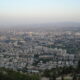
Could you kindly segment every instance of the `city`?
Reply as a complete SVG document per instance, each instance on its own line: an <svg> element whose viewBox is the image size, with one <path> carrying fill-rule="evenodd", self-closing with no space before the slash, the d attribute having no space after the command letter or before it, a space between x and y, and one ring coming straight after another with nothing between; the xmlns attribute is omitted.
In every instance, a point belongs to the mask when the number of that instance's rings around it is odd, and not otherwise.
<svg viewBox="0 0 80 80"><path fill-rule="evenodd" d="M0 0L0 80L80 80L80 0Z"/></svg>
<svg viewBox="0 0 80 80"><path fill-rule="evenodd" d="M79 47L80 39L80 32L72 31L68 31L58 32L60 31L52 32L25 32L21 31L17 32L13 29L9 29L9 31L4 33L1 33L0 38L0 67L8 68L9 69L13 69L15 71L19 71L39 74L40 73L48 69L49 70L50 70L54 68L56 69L57 67L60 68L60 67L62 68L66 66L67 67L71 67L72 65L75 69L77 65L79 60L80 60L80 45Z"/></svg>

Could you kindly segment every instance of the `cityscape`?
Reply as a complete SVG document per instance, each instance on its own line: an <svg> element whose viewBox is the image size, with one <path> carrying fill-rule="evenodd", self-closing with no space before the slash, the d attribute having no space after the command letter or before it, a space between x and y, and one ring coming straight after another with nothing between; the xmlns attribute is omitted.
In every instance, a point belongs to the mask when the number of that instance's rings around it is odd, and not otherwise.
<svg viewBox="0 0 80 80"><path fill-rule="evenodd" d="M10 68L14 70L20 69L24 69L22 68L26 67L31 70L35 69L36 70L43 70L47 69L56 68L57 66L59 67L68 66L72 66L76 67L80 57L80 52L79 54L80 46L79 48L80 38L80 32L72 32L68 31L64 32L39 32L41 33L37 32L17 32L13 30L14 31L10 31L6 33L1 33L0 38L0 67Z"/></svg>
<svg viewBox="0 0 80 80"><path fill-rule="evenodd" d="M0 0L0 80L80 80L80 0Z"/></svg>
<svg viewBox="0 0 80 80"><path fill-rule="evenodd" d="M62 31L56 30L56 33L55 31L51 32L31 32L17 31L14 29L9 29L9 31L3 32L0 33L0 67L3 68L3 67L7 69L11 69L15 71L20 71L24 72L40 74L46 70L57 69L55 68L71 67L76 68L80 59L80 44L79 46L80 42L80 33L79 29L77 32L76 30L70 31Z"/></svg>

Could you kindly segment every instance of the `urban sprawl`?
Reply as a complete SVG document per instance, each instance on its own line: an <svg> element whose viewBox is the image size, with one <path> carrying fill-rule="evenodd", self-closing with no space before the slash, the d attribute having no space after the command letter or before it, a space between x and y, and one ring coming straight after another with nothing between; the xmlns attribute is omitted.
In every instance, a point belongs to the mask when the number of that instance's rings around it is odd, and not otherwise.
<svg viewBox="0 0 80 80"><path fill-rule="evenodd" d="M21 70L25 68L27 68L29 70L35 70L35 72L38 72L40 70L50 69L58 67L71 66L76 67L77 64L80 57L80 52L79 54L80 48L79 46L80 42L80 33L78 32L67 31L63 32L29 32L17 31L11 30L11 31L3 33L1 31L0 36L0 67L11 68L9 69L17 70Z"/></svg>

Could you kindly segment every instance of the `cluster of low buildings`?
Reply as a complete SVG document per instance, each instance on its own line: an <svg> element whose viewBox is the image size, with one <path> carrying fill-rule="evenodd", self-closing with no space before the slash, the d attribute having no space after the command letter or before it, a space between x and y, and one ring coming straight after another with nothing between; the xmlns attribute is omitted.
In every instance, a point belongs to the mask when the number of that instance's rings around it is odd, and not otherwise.
<svg viewBox="0 0 80 80"><path fill-rule="evenodd" d="M42 70L54 68L59 67L69 66L73 66L76 67L79 59L80 57L79 53L77 54L69 54L66 49L56 48L49 47L48 45L52 45L53 44L54 46L54 40L58 40L57 36L55 37L47 33L33 33L29 32L31 33L25 33L27 34L23 33L22 34L20 33L21 34L18 33L14 35L7 33L10 35L3 37L1 37L0 42L0 67L2 67L14 69L14 70L27 68L28 70L33 69L38 70ZM60 39L62 38L60 37L58 38Z"/></svg>

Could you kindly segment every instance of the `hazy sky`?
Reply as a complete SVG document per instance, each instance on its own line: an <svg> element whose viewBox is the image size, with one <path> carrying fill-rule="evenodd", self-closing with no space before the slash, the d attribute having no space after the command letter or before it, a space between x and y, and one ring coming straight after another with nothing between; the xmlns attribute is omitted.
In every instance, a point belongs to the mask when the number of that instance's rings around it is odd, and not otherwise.
<svg viewBox="0 0 80 80"><path fill-rule="evenodd" d="M69 23L69 21L74 22L72 21L76 22L80 22L80 0L0 0L0 24L25 24L32 23L30 24L35 23L43 23L62 22L68 21Z"/></svg>

